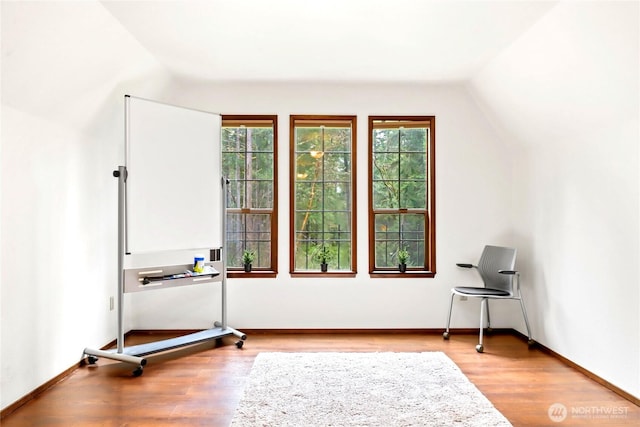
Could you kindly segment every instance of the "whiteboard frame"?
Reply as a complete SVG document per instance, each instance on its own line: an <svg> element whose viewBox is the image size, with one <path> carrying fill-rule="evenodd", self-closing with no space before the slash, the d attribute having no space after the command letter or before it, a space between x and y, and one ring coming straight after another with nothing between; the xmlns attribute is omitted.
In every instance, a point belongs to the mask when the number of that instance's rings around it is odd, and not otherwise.
<svg viewBox="0 0 640 427"><path fill-rule="evenodd" d="M222 188L220 184L222 179L221 118L220 114L173 105L137 97L125 95L125 166L127 170L125 226L125 250L127 254L199 249L219 248L223 246L223 209L220 204Z"/></svg>

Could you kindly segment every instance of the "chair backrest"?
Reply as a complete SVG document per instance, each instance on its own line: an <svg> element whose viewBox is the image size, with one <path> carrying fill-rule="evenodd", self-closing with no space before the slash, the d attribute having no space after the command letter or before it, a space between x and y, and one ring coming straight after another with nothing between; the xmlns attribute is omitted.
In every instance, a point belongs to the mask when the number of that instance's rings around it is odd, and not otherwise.
<svg viewBox="0 0 640 427"><path fill-rule="evenodd" d="M497 272L500 270L515 270L516 255L517 251L513 248L486 245L478 263L478 270L486 288L498 289L513 293L512 283L514 275L501 274Z"/></svg>

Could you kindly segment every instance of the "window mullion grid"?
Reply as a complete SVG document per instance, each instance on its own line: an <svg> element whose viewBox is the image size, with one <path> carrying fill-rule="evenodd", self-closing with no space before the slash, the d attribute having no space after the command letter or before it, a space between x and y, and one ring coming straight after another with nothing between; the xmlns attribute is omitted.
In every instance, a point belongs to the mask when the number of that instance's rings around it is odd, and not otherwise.
<svg viewBox="0 0 640 427"><path fill-rule="evenodd" d="M248 185L248 132L246 127L244 127L244 138L245 142L244 147L244 190L242 206L243 210L248 209L247 203ZM248 216L245 211L243 214L243 242L244 250L248 250L247 241L248 235L247 230L247 226Z"/></svg>
<svg viewBox="0 0 640 427"><path fill-rule="evenodd" d="M323 247L326 247L325 234L325 219L326 215L325 206L326 188L325 177L325 164L326 155L325 144L325 127L321 125L321 152L325 154L321 157L322 165L322 216L321 225L322 229L321 234Z"/></svg>
<svg viewBox="0 0 640 427"><path fill-rule="evenodd" d="M402 173L401 168L402 163L401 162L402 158L401 153L401 133L402 129L400 128L398 131L398 147L397 151L398 171L398 207L400 212L402 208L402 199L401 176ZM402 228L401 215L398 215L398 250L400 250L402 246Z"/></svg>

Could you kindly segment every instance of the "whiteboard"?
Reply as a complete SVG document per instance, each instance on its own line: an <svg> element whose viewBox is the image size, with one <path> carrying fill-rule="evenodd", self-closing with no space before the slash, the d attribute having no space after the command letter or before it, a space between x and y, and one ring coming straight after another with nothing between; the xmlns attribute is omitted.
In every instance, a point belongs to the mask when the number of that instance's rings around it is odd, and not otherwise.
<svg viewBox="0 0 640 427"><path fill-rule="evenodd" d="M164 104L126 95L125 100L125 165L127 170L126 187L126 252L133 253L222 247L222 226L221 143L221 115Z"/></svg>

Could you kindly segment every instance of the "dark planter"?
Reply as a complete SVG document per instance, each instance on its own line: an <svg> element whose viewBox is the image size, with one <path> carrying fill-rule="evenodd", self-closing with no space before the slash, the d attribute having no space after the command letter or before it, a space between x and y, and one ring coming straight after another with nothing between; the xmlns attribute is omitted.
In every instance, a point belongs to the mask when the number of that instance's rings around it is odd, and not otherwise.
<svg viewBox="0 0 640 427"><path fill-rule="evenodd" d="M405 264L399 264L399 269L401 273L405 273L406 271L407 265Z"/></svg>
<svg viewBox="0 0 640 427"><path fill-rule="evenodd" d="M320 264L321 272L327 272L328 268L328 264L326 263L322 263Z"/></svg>
<svg viewBox="0 0 640 427"><path fill-rule="evenodd" d="M247 272L251 272L252 268L252 264L244 264L244 271Z"/></svg>

